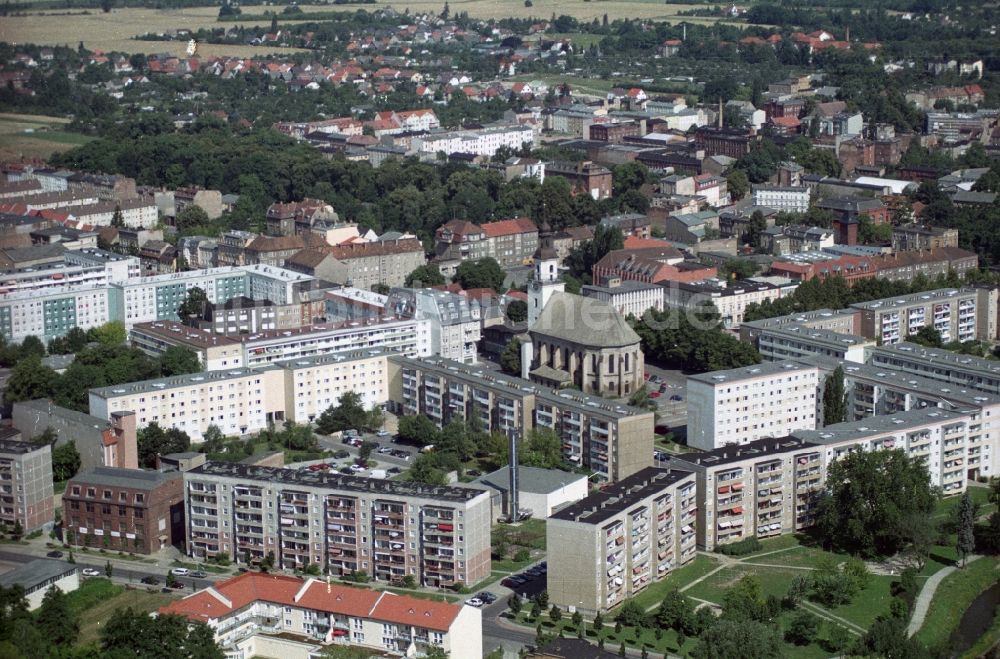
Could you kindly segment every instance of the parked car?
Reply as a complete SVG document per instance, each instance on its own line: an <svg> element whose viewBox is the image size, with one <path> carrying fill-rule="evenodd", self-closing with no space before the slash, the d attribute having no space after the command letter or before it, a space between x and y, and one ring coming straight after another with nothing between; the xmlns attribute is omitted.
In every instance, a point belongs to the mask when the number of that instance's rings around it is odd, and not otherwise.
<svg viewBox="0 0 1000 659"><path fill-rule="evenodd" d="M486 604L492 604L498 599L496 595L491 592L487 591L479 592L475 597L481 600Z"/></svg>
<svg viewBox="0 0 1000 659"><path fill-rule="evenodd" d="M149 585L158 585L159 581L156 576L149 575L141 578L141 583Z"/></svg>
<svg viewBox="0 0 1000 659"><path fill-rule="evenodd" d="M101 573L96 569L92 568L84 568L81 572L83 576L88 577L95 577L100 576Z"/></svg>
<svg viewBox="0 0 1000 659"><path fill-rule="evenodd" d="M473 469L465 471L466 475L474 477L482 476L482 472L479 470Z"/></svg>
<svg viewBox="0 0 1000 659"><path fill-rule="evenodd" d="M388 437L392 434L388 431L384 430L381 430L376 433L376 435L381 438Z"/></svg>
<svg viewBox="0 0 1000 659"><path fill-rule="evenodd" d="M669 387L666 383L664 383L660 385L659 390L660 393L665 393L667 392Z"/></svg>
<svg viewBox="0 0 1000 659"><path fill-rule="evenodd" d="M344 436L346 437L353 438L358 437L359 433L356 429L348 429L344 431Z"/></svg>
<svg viewBox="0 0 1000 659"><path fill-rule="evenodd" d="M402 473L402 469L399 467L393 467L387 470L387 474L391 474L393 475L397 474Z"/></svg>
<svg viewBox="0 0 1000 659"><path fill-rule="evenodd" d="M56 559L60 558L64 555L61 551L55 550L47 553L46 556L50 558L56 558Z"/></svg>
<svg viewBox="0 0 1000 659"><path fill-rule="evenodd" d="M678 394L673 394L675 395L670 396L670 400L673 401L682 401L684 400L683 396L682 396Z"/></svg>
<svg viewBox="0 0 1000 659"><path fill-rule="evenodd" d="M189 576L190 572L189 568L179 567L171 569L170 574L177 576Z"/></svg>
<svg viewBox="0 0 1000 659"><path fill-rule="evenodd" d="M398 449L391 452L392 456L405 460L409 460L410 456L408 452Z"/></svg>
<svg viewBox="0 0 1000 659"><path fill-rule="evenodd" d="M195 570L190 573L191 578L196 578L203 579L208 577L207 572L200 570Z"/></svg>
<svg viewBox="0 0 1000 659"><path fill-rule="evenodd" d="M338 459L344 459L350 457L350 453L347 450L341 449L334 452L334 457Z"/></svg>
<svg viewBox="0 0 1000 659"><path fill-rule="evenodd" d="M472 598L465 601L465 604L471 606L478 608L483 606L484 602L480 599L476 598Z"/></svg>
<svg viewBox="0 0 1000 659"><path fill-rule="evenodd" d="M352 464L349 469L353 472L362 472L366 470L366 467L362 465L358 464Z"/></svg>
<svg viewBox="0 0 1000 659"><path fill-rule="evenodd" d="M385 447L381 447L376 451L380 454L390 454L394 452L392 448L388 446L383 446Z"/></svg>
<svg viewBox="0 0 1000 659"><path fill-rule="evenodd" d="M650 393L649 392L649 397L655 399L660 397L661 393L659 391L655 391Z"/></svg>

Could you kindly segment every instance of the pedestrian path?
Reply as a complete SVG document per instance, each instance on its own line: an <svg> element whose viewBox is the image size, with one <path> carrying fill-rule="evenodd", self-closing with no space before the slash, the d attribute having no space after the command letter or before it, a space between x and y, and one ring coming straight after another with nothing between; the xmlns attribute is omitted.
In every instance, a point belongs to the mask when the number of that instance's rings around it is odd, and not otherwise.
<svg viewBox="0 0 1000 659"><path fill-rule="evenodd" d="M958 569L956 566L946 566L928 578L915 601L913 613L907 629L907 636L913 636L920 629L926 617L930 604L937 589L944 578ZM982 557L981 555L970 555L965 564L970 563Z"/></svg>

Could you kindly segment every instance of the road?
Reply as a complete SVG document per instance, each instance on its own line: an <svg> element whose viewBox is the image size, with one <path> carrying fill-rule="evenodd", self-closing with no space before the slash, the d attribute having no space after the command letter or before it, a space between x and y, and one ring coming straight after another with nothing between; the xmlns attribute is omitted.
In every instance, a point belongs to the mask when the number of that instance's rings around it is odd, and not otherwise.
<svg viewBox="0 0 1000 659"><path fill-rule="evenodd" d="M668 426L677 436L677 429L686 431L687 418L686 399L686 383L687 377L681 371L664 369L650 364L645 364L645 372L650 375L660 377L661 383L653 383L646 381L650 391L659 391L658 384L666 385L656 400L658 405L657 419L657 426ZM671 396L679 396L683 400L671 400Z"/></svg>
<svg viewBox="0 0 1000 659"><path fill-rule="evenodd" d="M160 586L164 586L168 569L145 564L123 567L123 561L113 561L113 581L129 584L141 585L141 578L152 575L158 577ZM107 560L115 557L102 555L94 556L74 551L74 559L79 570L90 567L98 570L103 577ZM45 556L18 550L11 547L0 550L0 560L20 564L26 563ZM176 577L177 581L184 585L185 589L177 589L179 593L185 590L193 591L211 586L218 577L210 574L208 578L197 579L186 577Z"/></svg>

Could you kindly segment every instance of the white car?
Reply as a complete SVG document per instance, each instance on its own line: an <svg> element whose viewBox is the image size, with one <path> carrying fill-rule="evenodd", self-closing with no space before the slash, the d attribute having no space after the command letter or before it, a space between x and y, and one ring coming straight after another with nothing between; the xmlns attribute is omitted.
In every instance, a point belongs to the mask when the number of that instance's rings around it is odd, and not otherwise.
<svg viewBox="0 0 1000 659"><path fill-rule="evenodd" d="M390 436L390 432L385 430L381 430L376 433L378 437L386 437Z"/></svg>
<svg viewBox="0 0 1000 659"><path fill-rule="evenodd" d="M380 454L388 454L392 453L394 449L388 446L383 446L385 447L380 447L377 452Z"/></svg>
<svg viewBox="0 0 1000 659"><path fill-rule="evenodd" d="M101 573L96 569L91 568L84 568L82 571L82 575L88 577L93 577L100 576Z"/></svg>
<svg viewBox="0 0 1000 659"><path fill-rule="evenodd" d="M356 472L362 472L366 470L366 468L361 466L362 465L354 464L350 466L351 471Z"/></svg>
<svg viewBox="0 0 1000 659"><path fill-rule="evenodd" d="M171 569L171 574L178 576L188 576L190 572L188 568L179 567Z"/></svg>
<svg viewBox="0 0 1000 659"><path fill-rule="evenodd" d="M485 604L481 599L477 598L472 598L465 601L465 604L470 606L477 607L477 608L481 607Z"/></svg>

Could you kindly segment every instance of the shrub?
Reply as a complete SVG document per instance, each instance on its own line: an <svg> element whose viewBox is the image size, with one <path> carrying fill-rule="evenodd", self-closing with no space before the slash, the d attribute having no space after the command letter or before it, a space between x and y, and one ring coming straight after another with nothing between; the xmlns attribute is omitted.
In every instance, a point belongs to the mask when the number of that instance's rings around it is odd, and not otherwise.
<svg viewBox="0 0 1000 659"><path fill-rule="evenodd" d="M740 556L752 553L760 550L762 546L760 542L756 536L751 536L742 540L732 543L722 545L716 548L716 552L729 556Z"/></svg>

